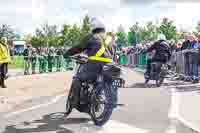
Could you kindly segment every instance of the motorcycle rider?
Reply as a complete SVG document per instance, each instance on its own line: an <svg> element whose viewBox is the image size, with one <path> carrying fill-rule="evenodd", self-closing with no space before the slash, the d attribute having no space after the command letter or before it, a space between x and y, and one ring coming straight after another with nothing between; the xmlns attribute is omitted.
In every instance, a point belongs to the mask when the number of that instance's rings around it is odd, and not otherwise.
<svg viewBox="0 0 200 133"><path fill-rule="evenodd" d="M92 80L95 81L97 77L98 73L100 73L104 64L112 62L112 57L108 56L110 55L105 52L107 46L108 46L112 39L113 38L109 36L106 36L106 31L104 23L98 18L93 18L91 21L91 27L92 33L89 34L81 40L80 44L76 46L69 49L64 55L65 58L79 53L84 52L88 57L88 61L85 65L84 63L82 70L75 79L74 78L71 87L73 94L73 101L72 105L76 107L79 101L80 96L81 83L84 81Z"/></svg>
<svg viewBox="0 0 200 133"><path fill-rule="evenodd" d="M155 54L152 59L148 59L147 62L147 67L146 74L149 75L151 71L151 64L152 62L156 62L167 63L169 60L171 56L170 47L169 43L168 43L164 34L159 34L157 38L157 40L151 47L147 49L146 53L147 53L151 52L155 50Z"/></svg>

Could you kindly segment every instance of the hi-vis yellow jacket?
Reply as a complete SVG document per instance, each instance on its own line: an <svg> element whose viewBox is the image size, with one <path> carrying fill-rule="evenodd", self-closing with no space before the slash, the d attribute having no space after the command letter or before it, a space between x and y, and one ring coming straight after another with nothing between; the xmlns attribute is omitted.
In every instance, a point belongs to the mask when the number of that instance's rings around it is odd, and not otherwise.
<svg viewBox="0 0 200 133"><path fill-rule="evenodd" d="M89 60L94 60L103 62L108 63L112 62L113 60L107 57L102 57L104 53L105 51L106 53L106 49L111 42L112 41L112 37L111 36L107 36L105 40L100 37L99 38L101 41L101 47L97 52L95 56L91 56L90 55Z"/></svg>
<svg viewBox="0 0 200 133"><path fill-rule="evenodd" d="M7 45L4 45L0 43L0 63L7 63L11 62L11 60L9 50Z"/></svg>
<svg viewBox="0 0 200 133"><path fill-rule="evenodd" d="M108 47L112 42L112 36L108 35L107 35L105 39L103 34L98 34L92 35L94 34L88 34L87 36L83 38L84 39L80 41L81 43L69 49L64 55L64 57L72 56L79 53L84 52L88 55L88 59L93 61L102 62L108 63L113 62L112 57L107 53ZM92 40L95 40L91 42L94 44L88 43ZM94 46L89 46L92 45ZM100 40L100 44L99 42Z"/></svg>

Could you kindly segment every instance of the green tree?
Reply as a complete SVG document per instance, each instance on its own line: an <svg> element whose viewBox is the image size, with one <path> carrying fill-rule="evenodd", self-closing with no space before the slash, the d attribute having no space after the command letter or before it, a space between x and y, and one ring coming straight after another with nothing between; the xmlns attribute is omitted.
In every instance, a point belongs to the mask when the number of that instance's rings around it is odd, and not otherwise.
<svg viewBox="0 0 200 133"><path fill-rule="evenodd" d="M177 29L175 25L174 26L173 21L168 20L168 18L164 18L160 26L159 28L158 26L158 31L161 33L165 34L166 38L169 40L173 39L174 40L178 39L177 38Z"/></svg>
<svg viewBox="0 0 200 133"><path fill-rule="evenodd" d="M67 25L63 25L63 27L61 31L60 39L60 43L61 45L70 46L76 45L80 41L82 36L80 35L82 35L81 32L81 28L76 24L72 25L74 26Z"/></svg>
<svg viewBox="0 0 200 133"><path fill-rule="evenodd" d="M91 30L90 20L89 16L86 15L84 19L83 18L83 23L81 29L81 34L82 38L83 38L89 34Z"/></svg>
<svg viewBox="0 0 200 133"><path fill-rule="evenodd" d="M46 24L44 25L43 25L42 29L42 33L44 36L45 42L47 46L57 46L58 44L58 42L57 42L59 35L58 37L57 26L55 25L51 25L53 26Z"/></svg>
<svg viewBox="0 0 200 133"><path fill-rule="evenodd" d="M38 28L36 28L35 35L31 37L31 39L29 41L34 47L45 46L46 42L44 34L41 32L43 31Z"/></svg>
<svg viewBox="0 0 200 133"><path fill-rule="evenodd" d="M8 40L13 40L20 39L20 35L15 33L14 29L13 28L12 29L10 25L2 24L0 27L0 39L3 37L7 37Z"/></svg>
<svg viewBox="0 0 200 133"><path fill-rule="evenodd" d="M137 21L134 25L133 24L131 28L130 26L130 31L133 37L132 40L134 45L135 44L136 44L140 42L141 38L141 36L142 28L140 27L138 22ZM129 34L129 36L130 36L130 35Z"/></svg>
<svg viewBox="0 0 200 133"><path fill-rule="evenodd" d="M46 47L53 46L58 46L59 44L58 42L59 38L59 34L57 30L57 26L55 25L50 25L46 24L44 25L43 25L41 29L37 28L36 29L35 34L31 39L30 41L32 45L37 47L38 46L48 46Z"/></svg>
<svg viewBox="0 0 200 133"><path fill-rule="evenodd" d="M64 46L64 45L68 45L69 43L68 35L70 31L71 27L72 26L66 24L62 26L62 29L60 33L61 34L59 38L60 42L59 40L59 45Z"/></svg>
<svg viewBox="0 0 200 133"><path fill-rule="evenodd" d="M128 46L128 42L126 33L124 32L118 32L117 35L117 44L123 46Z"/></svg>
<svg viewBox="0 0 200 133"><path fill-rule="evenodd" d="M130 31L129 33L128 31L128 43L131 45L136 43L135 34L135 33Z"/></svg>
<svg viewBox="0 0 200 133"><path fill-rule="evenodd" d="M157 26L155 25L150 21L151 22L147 22L146 27L146 31L147 37L146 35L145 41L152 41L156 39L158 33L157 30Z"/></svg>
<svg viewBox="0 0 200 133"><path fill-rule="evenodd" d="M69 45L72 46L78 44L81 38L81 31L80 27L77 26L79 25L74 24L70 29L70 31L68 35L68 38L66 39L69 39Z"/></svg>

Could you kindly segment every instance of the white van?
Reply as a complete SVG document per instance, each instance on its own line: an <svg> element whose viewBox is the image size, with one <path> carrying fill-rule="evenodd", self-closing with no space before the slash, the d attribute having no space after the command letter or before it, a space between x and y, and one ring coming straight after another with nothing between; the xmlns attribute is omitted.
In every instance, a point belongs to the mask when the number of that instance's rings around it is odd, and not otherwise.
<svg viewBox="0 0 200 133"><path fill-rule="evenodd" d="M13 41L13 45L15 53L14 51L15 56L16 55L22 55L26 47L26 41L22 40L15 40L17 41Z"/></svg>

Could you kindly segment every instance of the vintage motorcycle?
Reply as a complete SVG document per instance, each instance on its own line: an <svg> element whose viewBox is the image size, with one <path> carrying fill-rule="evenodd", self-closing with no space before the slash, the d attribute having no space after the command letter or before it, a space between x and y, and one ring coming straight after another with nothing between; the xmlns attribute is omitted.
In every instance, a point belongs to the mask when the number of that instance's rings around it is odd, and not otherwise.
<svg viewBox="0 0 200 133"><path fill-rule="evenodd" d="M118 65L111 63L110 64L106 64L103 68L102 72L98 75L98 77L96 81L86 81L82 83L82 85L80 93L80 100L78 106L75 107L79 112L86 113L90 115L95 125L100 126L104 125L110 118L115 107L122 104L117 104L117 91L119 87L123 87L125 81L120 77L121 73L121 67ZM76 66L75 73L73 79L75 79L77 75L81 72L81 70L85 63L87 63L87 57L78 55L79 56L73 56L72 59L76 60L77 68ZM71 113L73 108L74 108L72 104L73 94L73 90L70 90L67 100L66 105L66 116L67 116ZM107 79L108 74L110 76L110 80Z"/></svg>
<svg viewBox="0 0 200 133"><path fill-rule="evenodd" d="M169 66L170 65L159 62L152 62L151 65L151 69L150 73L147 74L147 73L144 74L145 82L145 84L149 84L147 83L151 80L155 80L156 82L156 86L159 87L163 84L165 78L167 78L168 70L169 70ZM147 55L147 58L151 58L154 56L152 55Z"/></svg>

